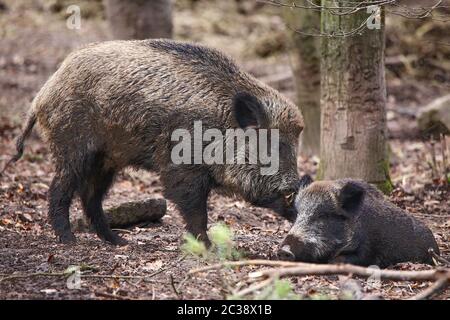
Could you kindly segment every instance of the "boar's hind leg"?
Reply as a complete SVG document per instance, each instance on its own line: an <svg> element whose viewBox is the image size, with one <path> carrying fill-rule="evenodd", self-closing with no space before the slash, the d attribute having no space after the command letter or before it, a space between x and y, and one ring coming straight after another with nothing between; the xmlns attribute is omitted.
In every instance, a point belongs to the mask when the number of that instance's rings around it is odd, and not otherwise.
<svg viewBox="0 0 450 320"><path fill-rule="evenodd" d="M113 169L107 170L103 169L102 156L96 153L87 163L86 177L84 178L79 192L83 209L87 217L93 226L98 236L102 239L115 245L125 245L127 242L112 231L106 219L102 206L102 201L114 179L115 172Z"/></svg>
<svg viewBox="0 0 450 320"><path fill-rule="evenodd" d="M49 208L49 220L60 242L67 244L74 243L76 239L70 228L69 211L76 186L76 182L73 176L64 170L59 170L53 179L48 192Z"/></svg>

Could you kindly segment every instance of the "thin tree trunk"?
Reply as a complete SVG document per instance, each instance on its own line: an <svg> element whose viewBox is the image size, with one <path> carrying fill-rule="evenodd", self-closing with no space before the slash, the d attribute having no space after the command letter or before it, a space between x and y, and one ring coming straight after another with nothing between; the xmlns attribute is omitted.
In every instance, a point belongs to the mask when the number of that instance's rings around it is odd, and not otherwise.
<svg viewBox="0 0 450 320"><path fill-rule="evenodd" d="M172 38L173 29L172 14L172 0L105 0L106 13L110 26L111 33L115 39L136 39L159 38Z"/></svg>
<svg viewBox="0 0 450 320"><path fill-rule="evenodd" d="M284 14L286 23L290 31L291 53L291 62L294 73L297 97L297 103L303 116L305 125L301 138L300 154L307 156L319 155L320 149L320 56L319 51L320 41L319 37L305 35L300 33L301 32L314 34L320 32L320 11L310 9L296 8L286 8Z"/></svg>
<svg viewBox="0 0 450 320"><path fill-rule="evenodd" d="M321 161L319 171L319 178L326 179L335 179L347 177L359 178L376 185L385 192L389 192L392 188L389 176L389 165L387 153L386 130L386 94L384 60L385 39L384 14L382 9L380 28L368 29L366 21L370 16L365 9L350 15L334 15L325 9L322 13L322 33L327 34L333 34L337 35L355 30L362 26L361 30L354 35L343 37L339 36L327 37L322 37L321 118ZM356 2L346 1L332 1L322 0L324 6L351 6Z"/></svg>

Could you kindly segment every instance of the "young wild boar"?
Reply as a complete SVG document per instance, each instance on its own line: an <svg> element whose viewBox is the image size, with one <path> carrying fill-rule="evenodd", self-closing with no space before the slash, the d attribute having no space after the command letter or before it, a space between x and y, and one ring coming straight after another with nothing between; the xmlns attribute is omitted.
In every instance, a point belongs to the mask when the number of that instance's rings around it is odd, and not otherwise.
<svg viewBox="0 0 450 320"><path fill-rule="evenodd" d="M438 247L431 231L423 224L399 208L387 201L381 193L374 187L360 180L342 179L344 180L315 182L299 191L294 203L297 210L297 218L292 228L282 243L278 255L283 259L322 263L331 262L340 262L366 266L371 265L377 265L383 268L396 263L409 261L414 262L433 263L427 249L431 248L438 254Z"/></svg>
<svg viewBox="0 0 450 320"><path fill-rule="evenodd" d="M49 219L58 238L65 244L76 241L69 224L69 208L75 193L80 196L83 208L100 238L116 245L125 242L110 230L102 210L102 200L119 170L128 167L141 168L158 172L164 187L164 196L176 204L184 217L188 231L207 242L207 197L211 190L218 189L241 196L252 204L268 206L294 191L298 179L296 153L298 138L303 126L302 119L297 107L277 92L238 68L232 60L215 50L197 45L166 40L145 40L141 41L115 41L93 44L70 54L34 99L24 131L17 141L17 154L10 162L18 160L23 152L23 143L37 121L43 136L48 143L56 166L56 173L49 190ZM229 128L278 129L281 158L278 171L272 175L261 175L260 164L174 164L171 158L171 150L175 144L170 138L174 130L182 128L192 133L195 121L201 121L204 129L215 128L223 132Z"/></svg>

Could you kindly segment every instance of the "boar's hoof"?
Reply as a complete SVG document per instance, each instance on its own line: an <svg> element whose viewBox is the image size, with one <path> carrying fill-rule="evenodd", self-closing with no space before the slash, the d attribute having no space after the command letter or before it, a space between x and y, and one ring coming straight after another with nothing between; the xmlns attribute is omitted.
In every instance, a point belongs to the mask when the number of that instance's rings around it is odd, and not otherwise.
<svg viewBox="0 0 450 320"><path fill-rule="evenodd" d="M104 241L108 242L113 245L118 246L124 246L128 244L128 241L126 240L114 233L110 234L112 235L109 235L103 239Z"/></svg>
<svg viewBox="0 0 450 320"><path fill-rule="evenodd" d="M203 242L205 246L207 249L211 248L212 244L209 238L206 234L206 233L204 234L199 234L197 237L198 240Z"/></svg>
<svg viewBox="0 0 450 320"><path fill-rule="evenodd" d="M278 251L277 255L280 260L290 261L294 261L295 259L295 255L293 254L289 245L285 245Z"/></svg>
<svg viewBox="0 0 450 320"><path fill-rule="evenodd" d="M63 244L74 244L76 243L76 239L75 235L71 232L67 232L69 233L64 233L64 234L58 237L59 238L59 242Z"/></svg>

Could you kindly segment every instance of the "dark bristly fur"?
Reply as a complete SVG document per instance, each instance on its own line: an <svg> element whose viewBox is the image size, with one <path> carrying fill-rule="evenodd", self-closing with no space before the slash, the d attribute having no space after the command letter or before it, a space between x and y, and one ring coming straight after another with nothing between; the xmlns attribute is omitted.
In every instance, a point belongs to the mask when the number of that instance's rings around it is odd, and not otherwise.
<svg viewBox="0 0 450 320"><path fill-rule="evenodd" d="M28 123L18 142L18 153L12 161L18 160L22 152L24 141L36 120L44 138L49 143L56 167L56 173L49 191L49 218L57 235L64 243L76 240L70 228L69 209L74 193L80 196L85 213L90 219L100 237L112 243L121 244L122 240L111 231L105 221L102 208L102 201L117 172L126 167L142 168L158 172L165 189L165 196L176 204L185 218L188 231L206 241L207 210L206 201L211 190L217 188L232 194L240 195L249 202L265 204L293 191L298 179L296 164L296 146L303 124L297 107L275 91L239 69L232 60L215 50L193 44L164 40L146 40L142 41L113 41L89 45L69 55L40 91L33 102ZM216 128L223 132L228 128L250 127L279 129L281 142L285 146L279 166L279 172L272 176L261 176L259 165L176 165L171 162L170 153L175 143L170 140L174 129L182 128L192 131L195 120L203 121L203 129Z"/></svg>
<svg viewBox="0 0 450 320"><path fill-rule="evenodd" d="M412 261L432 264L432 259L428 252L430 248L439 253L438 246L430 229L413 217L391 203L374 187L360 180L343 179L335 181L323 181L313 183L298 193L295 205L298 212L296 221L281 245L279 254L281 258L292 259L314 262L340 262L366 266L377 265L382 268L396 263Z"/></svg>

